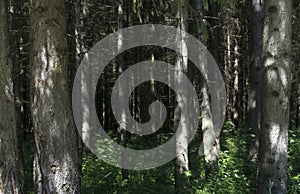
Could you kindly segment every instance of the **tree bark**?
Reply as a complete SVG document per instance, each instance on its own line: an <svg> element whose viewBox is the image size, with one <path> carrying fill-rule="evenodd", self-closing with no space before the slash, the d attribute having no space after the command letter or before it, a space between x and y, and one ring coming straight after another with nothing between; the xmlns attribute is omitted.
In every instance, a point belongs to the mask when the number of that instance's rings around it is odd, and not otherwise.
<svg viewBox="0 0 300 194"><path fill-rule="evenodd" d="M212 120L211 105L209 94L208 86L206 82L207 78L207 75L203 75L204 79L201 79L201 85L202 83L201 92L202 96L201 111L202 126L203 138L203 147L200 148L204 155L205 161L205 173L207 177L210 173L210 172L217 169L217 165L220 146L219 145L219 138L216 138L216 141L214 141L216 136ZM196 32L194 34L201 42L207 45L204 39L203 34L203 25L201 21L195 23ZM194 0L193 2L195 11L197 16L198 16L200 21L203 14L203 8L201 0ZM204 61L208 57L200 55L200 61ZM209 45L213 47L215 45Z"/></svg>
<svg viewBox="0 0 300 194"><path fill-rule="evenodd" d="M224 5L223 9L224 13L223 23L224 27L223 32L224 37L223 38L225 50L224 48L224 61L225 81L226 89L227 109L226 113L227 117L227 120L232 120L233 122L233 114L232 116L234 106L233 103L233 92L234 94L233 87L233 67L232 63L233 59L232 52L233 43L232 45L233 33L233 21L232 23L233 15L232 11L233 6L233 2L228 0L226 0L225 2L224 0Z"/></svg>
<svg viewBox="0 0 300 194"><path fill-rule="evenodd" d="M10 0L10 7L9 11L10 15L10 19L9 23L10 27L10 41L12 61L12 75L14 99L15 103L16 127L17 127L18 153L21 165L24 165L23 146L31 128L31 120L29 101L29 91L28 68L29 58L27 54L29 49L28 42L29 35L28 30L28 13L24 6L27 0ZM22 174L21 176L23 180L26 173L25 168L22 168ZM28 188L28 184L25 184L23 190L24 193L26 193Z"/></svg>
<svg viewBox="0 0 300 194"><path fill-rule="evenodd" d="M249 126L252 133L255 134L255 139L253 143L250 148L250 157L257 158L259 142L260 121L261 117L261 102L262 68L262 59L263 25L263 0L252 0L252 7L251 11L252 17L252 22L251 29L252 27L251 36L251 52L250 84L249 107Z"/></svg>
<svg viewBox="0 0 300 194"><path fill-rule="evenodd" d="M45 0L30 0L30 38L31 42L30 59L31 81L30 79L31 91L31 109L35 136L36 152L34 162L34 181L36 193L78 193L80 190L80 181L79 177L80 173L80 163L77 144L77 134L72 116L70 99L68 87L67 49L66 16L65 1L61 0L55 0L51 1Z"/></svg>
<svg viewBox="0 0 300 194"><path fill-rule="evenodd" d="M257 193L265 194L268 193L286 193L287 169L287 155L288 137L289 115L289 100L291 80L291 66L290 62L291 48L291 25L292 1L280 0L266 0L265 3L264 14L263 51L263 71L262 94L262 110L261 133L259 151L259 168L257 189Z"/></svg>
<svg viewBox="0 0 300 194"><path fill-rule="evenodd" d="M0 0L0 92L0 115L1 113L0 122L0 189L0 193L13 193L11 194L23 193L22 161L19 154L18 147L17 132L16 119L14 99L13 89L12 72L12 62L11 58L9 36L8 13L8 5L6 0Z"/></svg>
<svg viewBox="0 0 300 194"><path fill-rule="evenodd" d="M176 146L176 154L177 156L175 160L175 193L184 193L188 179L187 174L185 174L189 171L188 148L188 141L190 136L189 131L189 125L188 110L182 111L179 103L175 108L174 118L175 126L177 121L182 119L182 130L176 138L175 142ZM187 54L188 56L185 40L184 34L179 32L177 42L178 46L180 49L183 56L177 56L175 67L175 75L174 77L176 82L180 85L183 78L183 74L188 71L188 61ZM180 30L187 31L188 28L187 23L187 13L186 2L183 0L179 0L178 3L177 17L179 18L178 27ZM187 101L187 96L183 95L177 99L176 97L176 101L186 105ZM184 87L181 87L177 96L181 93L186 94ZM181 118L178 117L181 116Z"/></svg>
<svg viewBox="0 0 300 194"><path fill-rule="evenodd" d="M239 128L240 113L241 111L239 107L240 97L240 91L239 87L240 83L240 61L239 52L240 48L239 47L239 43L240 31L241 31L240 27L240 23L239 18L234 18L233 25L234 30L233 33L234 33L232 38L233 40L233 59L234 57L233 66L233 79L232 102L232 116L235 126L236 129Z"/></svg>

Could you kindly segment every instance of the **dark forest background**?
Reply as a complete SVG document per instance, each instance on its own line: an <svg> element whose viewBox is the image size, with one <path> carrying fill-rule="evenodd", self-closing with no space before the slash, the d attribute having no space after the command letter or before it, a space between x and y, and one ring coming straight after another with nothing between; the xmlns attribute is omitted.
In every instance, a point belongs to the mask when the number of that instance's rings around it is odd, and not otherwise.
<svg viewBox="0 0 300 194"><path fill-rule="evenodd" d="M0 193L148 193L300 193L300 88L300 34L300 0L115 0L0 0L0 52L1 56L0 67L0 168ZM127 170L115 167L100 160L83 144L74 124L71 103L71 93L76 70L87 53L95 44L109 34L124 28L141 24L160 24L172 26L185 30L197 38L205 45L216 61L223 76L226 89L226 118L221 134L216 134L211 123L212 118L209 92L204 78L191 62L185 64L175 52L169 49L153 46L146 46L130 49L120 54L108 65L98 81L96 101L98 117L107 133L117 143L135 149L151 149L167 141L176 132L177 103L174 91L160 82L146 82L136 87L130 99L130 109L133 118L140 122L147 122L150 118L148 111L149 105L156 100L163 102L168 110L168 117L162 128L155 133L143 138L129 133L120 128L111 110L110 101L112 89L117 78L128 68L136 63L147 60L161 60L179 67L195 86L201 106L200 124L192 143L186 146L185 160L179 157L161 167L142 171ZM201 143L210 144L204 140L212 133L216 138L211 149L204 156L197 154Z"/></svg>

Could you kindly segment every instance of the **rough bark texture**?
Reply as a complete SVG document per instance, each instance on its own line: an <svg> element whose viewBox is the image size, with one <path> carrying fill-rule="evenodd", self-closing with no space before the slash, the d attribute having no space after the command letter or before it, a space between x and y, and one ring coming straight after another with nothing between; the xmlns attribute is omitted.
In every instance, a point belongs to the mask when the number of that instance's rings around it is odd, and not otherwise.
<svg viewBox="0 0 300 194"><path fill-rule="evenodd" d="M28 67L28 63L29 61L27 55L29 47L27 43L28 43L29 34L28 31L28 15L27 10L24 9L24 5L28 0L10 0L9 12L10 17L9 21L10 25L10 42L12 61L12 73L13 89L15 104L16 125L17 129L17 135L18 145L17 149L20 161L20 165L24 165L23 147L24 141L28 134L28 132L31 128L30 115L30 107L28 106L29 98L29 94ZM24 167L21 167L21 181L25 178L24 174L26 174ZM28 184L24 184L23 192L26 193L29 185Z"/></svg>
<svg viewBox="0 0 300 194"><path fill-rule="evenodd" d="M82 49L81 50L81 45L78 43L82 40L80 36L78 35L81 31L80 18L82 14L80 10L80 2L82 2L82 0L67 0L66 2L67 16L67 31L68 35L67 44L69 45L68 54L68 68L69 78L68 82L69 90L69 95L71 96L72 94L73 84L75 77L77 69L79 66L82 58L80 57ZM82 158L84 145L82 139L80 135L80 130L78 130L77 138L78 146L78 147L79 169L83 169L82 168ZM79 172L79 177L83 176L81 170Z"/></svg>
<svg viewBox="0 0 300 194"><path fill-rule="evenodd" d="M179 104L175 107L174 120L176 121L181 120L182 124L182 130L176 138L176 152L177 156L175 160L175 193L184 193L186 188L187 178L186 174L189 170L188 149L188 141L190 137L189 130L189 125L188 110L182 110ZM188 69L187 47L186 46L184 34L179 32L177 42L183 56L178 56L175 66L175 79L179 86L181 84L183 75ZM177 16L179 20L178 27L180 30L187 31L188 28L187 23L187 17L186 2L183 0L178 0L178 11ZM179 102L183 104L187 104L187 96L183 95L180 95L181 93L186 94L185 88L181 87L177 95L182 96L175 99Z"/></svg>
<svg viewBox="0 0 300 194"><path fill-rule="evenodd" d="M219 152L220 152L220 147L219 138L215 132L212 119L212 115L211 110L209 98L208 87L206 83L203 83L202 90L201 88L202 96L201 113L202 121L203 143L203 150L205 158L205 172L207 177L210 173L210 172L217 169Z"/></svg>
<svg viewBox="0 0 300 194"><path fill-rule="evenodd" d="M36 148L36 153L34 161L34 171L35 193L78 193L80 190L80 178L79 161L76 129L72 117L71 106L68 89L68 83L66 25L66 12L64 0L31 0L30 5L30 36L31 40L30 63L31 78L30 82L31 86L31 109L35 136Z"/></svg>
<svg viewBox="0 0 300 194"><path fill-rule="evenodd" d="M18 145L15 109L13 89L13 82L11 77L12 71L12 63L10 55L9 35L8 22L8 9L6 0L0 0L0 92L0 111L1 115L0 120L0 193L6 194L23 193L22 167L22 163L17 150Z"/></svg>
<svg viewBox="0 0 300 194"><path fill-rule="evenodd" d="M203 75L204 79L201 79L202 86L201 91L202 96L201 111L202 126L203 138L203 147L199 148L203 151L205 160L205 168L206 176L208 176L212 170L217 169L217 165L219 152L219 138L215 138L217 134L215 132L212 119L211 106L208 87L206 82L207 78L207 75ZM202 43L207 44L204 40L203 33L202 21L197 22L195 27L196 31L194 34ZM193 3L195 12L200 19L203 14L202 0L194 0ZM201 61L205 60L206 56L199 55Z"/></svg>
<svg viewBox="0 0 300 194"><path fill-rule="evenodd" d="M264 21L263 44L263 72L262 95L262 113L261 132L259 152L259 168L257 193L263 194L270 193L286 193L287 169L287 151L288 137L289 115L289 100L291 76L290 52L291 50L291 23L292 1L280 0L266 0L264 11L265 17Z"/></svg>
<svg viewBox="0 0 300 194"><path fill-rule="evenodd" d="M263 21L263 0L252 0L252 12L251 10L252 18L252 22L251 29L252 27L251 38L252 38L251 43L252 43L251 50L251 62L250 85L249 108L249 125L250 129L255 135L255 140L250 149L250 157L255 158L257 157L259 141L260 122L261 112L261 95L262 73L262 57Z"/></svg>

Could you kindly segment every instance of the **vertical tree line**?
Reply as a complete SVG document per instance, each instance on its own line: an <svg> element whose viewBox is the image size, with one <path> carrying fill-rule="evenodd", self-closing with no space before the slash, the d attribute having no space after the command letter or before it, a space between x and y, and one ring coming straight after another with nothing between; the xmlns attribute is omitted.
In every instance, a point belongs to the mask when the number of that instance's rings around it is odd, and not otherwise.
<svg viewBox="0 0 300 194"><path fill-rule="evenodd" d="M143 192L156 193L159 189L163 193L230 193L234 192L257 193L300 193L299 166L295 164L298 159L300 112L300 72L298 67L300 52L299 22L300 5L297 0L232 0L120 0L116 1L102 0L52 0L0 0L0 188L0 193L106 193L126 193ZM100 122L107 133L117 144L134 149L150 149L163 144L175 134L180 119L184 120L182 129L175 138L176 158L164 166L147 171L138 172L125 169L127 158L125 151L121 155L123 168L117 169L96 159L92 152L82 143L81 136L86 142L90 137L76 129L72 112L71 99L73 81L78 67L84 57L88 57L88 51L98 42L110 33L119 31L124 28L143 24L162 24L178 28L177 46L183 55L167 48L150 45L130 49L121 53L112 60L100 76L97 85L95 104ZM199 124L196 135L191 134L189 112L181 110L180 103L186 104L190 99L177 96L171 88L164 84L154 80L142 83L131 94L129 104L132 118L141 123L150 121L149 105L156 100L162 101L168 111L167 120L160 129L151 135L139 136L126 131L128 119L124 117L120 126L114 117L111 105L112 89L118 77L134 64L148 60L159 60L172 64L175 69L175 81L180 85L185 74L195 86L200 106ZM226 119L221 134L217 133L212 119L213 115L210 90L206 81L208 75L202 75L190 60L184 35L180 30L190 33L205 45L216 61L224 79L226 90ZM82 83L80 87L82 110L88 110L89 106L91 83ZM83 111L81 117L84 130L88 129L91 116L89 111ZM119 32L118 41L121 51L124 38ZM93 69L86 68L81 77L89 76ZM208 59L200 53L199 58L204 61ZM181 93L188 93L187 88L181 88ZM120 104L121 110L125 110L125 102ZM238 184L248 185L240 189ZM123 94L117 93L122 100Z"/></svg>

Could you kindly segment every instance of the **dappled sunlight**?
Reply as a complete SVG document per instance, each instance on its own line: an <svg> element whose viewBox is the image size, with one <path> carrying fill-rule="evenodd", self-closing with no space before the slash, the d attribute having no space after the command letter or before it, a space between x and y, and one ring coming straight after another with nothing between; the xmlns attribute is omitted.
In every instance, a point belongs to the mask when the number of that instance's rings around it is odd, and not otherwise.
<svg viewBox="0 0 300 194"><path fill-rule="evenodd" d="M0 0L0 179L0 193L57 193L61 194L78 193L138 194L142 193L181 194L236 193L300 193L300 151L300 69L295 64L299 64L300 38L300 7L299 0L190 0L120 0L116 1L106 0L50 0Z"/></svg>

